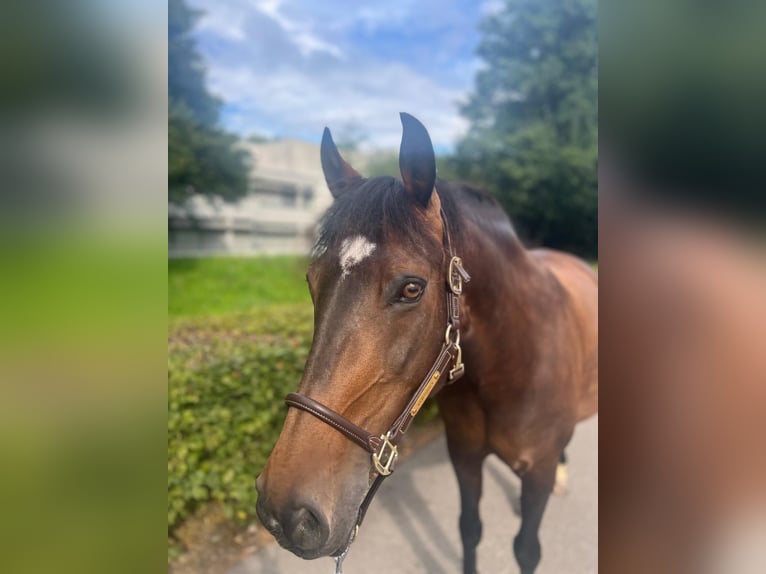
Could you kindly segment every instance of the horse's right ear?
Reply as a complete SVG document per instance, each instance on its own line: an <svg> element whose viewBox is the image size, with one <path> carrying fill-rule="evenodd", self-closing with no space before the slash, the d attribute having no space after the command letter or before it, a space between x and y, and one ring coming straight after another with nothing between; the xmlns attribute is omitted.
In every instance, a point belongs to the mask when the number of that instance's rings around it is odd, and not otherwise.
<svg viewBox="0 0 766 574"><path fill-rule="evenodd" d="M322 138L320 155L322 167L325 179L333 197L338 197L346 187L346 179L362 176L342 158L332 138L329 128L325 127Z"/></svg>
<svg viewBox="0 0 766 574"><path fill-rule="evenodd" d="M434 149L429 135L424 125L418 120L409 114L402 112L400 116L403 128L403 134L400 148L399 161L400 169L405 191L424 209L428 207L436 179L436 166Z"/></svg>

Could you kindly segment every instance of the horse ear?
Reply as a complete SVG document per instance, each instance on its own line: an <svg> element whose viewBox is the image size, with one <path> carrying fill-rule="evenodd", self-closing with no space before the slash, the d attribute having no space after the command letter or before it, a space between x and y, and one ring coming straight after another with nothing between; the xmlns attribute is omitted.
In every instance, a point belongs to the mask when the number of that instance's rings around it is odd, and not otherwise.
<svg viewBox="0 0 766 574"><path fill-rule="evenodd" d="M362 176L342 158L332 138L329 128L325 127L323 134L321 145L320 155L323 172L328 186L333 196L337 197L346 187L344 179Z"/></svg>
<svg viewBox="0 0 766 574"><path fill-rule="evenodd" d="M399 164L404 187L408 194L412 197L424 208L428 206L435 183L436 175L436 167L434 150L429 134L421 122L409 114L402 112L400 116L403 127L403 133L399 157Z"/></svg>

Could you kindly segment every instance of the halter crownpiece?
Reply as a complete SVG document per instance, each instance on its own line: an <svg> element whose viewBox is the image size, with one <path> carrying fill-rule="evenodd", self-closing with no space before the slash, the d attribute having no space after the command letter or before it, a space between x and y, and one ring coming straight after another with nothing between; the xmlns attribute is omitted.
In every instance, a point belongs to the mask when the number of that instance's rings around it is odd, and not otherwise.
<svg viewBox="0 0 766 574"><path fill-rule="evenodd" d="M460 297L463 291L463 284L470 281L470 275L465 271L461 258L455 255L452 247L445 214L442 209L441 214L444 230L444 242L450 258L446 276L447 324L441 349L435 361L405 408L385 433L378 436L363 429L328 407L308 397L295 393L289 393L284 400L287 405L307 412L327 424L370 453L374 470L377 475L370 487L360 507L356 524L353 532L356 533L374 496L383 480L393 472L398 455L398 444L426 400L430 396L441 379L448 373L446 384L451 384L464 375L465 371L460 343ZM352 541L353 535L342 555L344 558Z"/></svg>

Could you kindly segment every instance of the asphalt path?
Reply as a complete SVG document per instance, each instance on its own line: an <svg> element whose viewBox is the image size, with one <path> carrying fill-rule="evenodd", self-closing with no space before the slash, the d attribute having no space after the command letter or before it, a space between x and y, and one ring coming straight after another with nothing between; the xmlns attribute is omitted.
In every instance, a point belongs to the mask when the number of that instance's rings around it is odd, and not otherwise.
<svg viewBox="0 0 766 574"><path fill-rule="evenodd" d="M399 466L396 473L383 484L365 519L365 523L344 564L344 574L457 574L461 573L461 544L458 530L459 500L457 484L447 453L444 437L440 437L419 450ZM569 491L564 495L552 496L543 519L540 535L543 555L537 574L589 574L597 572L598 518L598 420L593 418L579 425L567 450L569 461ZM483 537L478 549L478 570L484 574L519 573L512 552L512 540L519 527L520 520L515 511L519 504L520 482L499 459L490 456L484 464L484 489L480 507L483 524ZM328 558L305 562L273 543L230 570L229 574L334 574L334 562Z"/></svg>

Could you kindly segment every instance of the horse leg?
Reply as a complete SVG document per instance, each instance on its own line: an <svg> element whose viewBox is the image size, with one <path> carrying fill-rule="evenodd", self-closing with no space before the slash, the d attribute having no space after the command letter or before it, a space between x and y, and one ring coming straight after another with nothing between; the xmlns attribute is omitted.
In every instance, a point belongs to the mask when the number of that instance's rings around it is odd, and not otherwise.
<svg viewBox="0 0 766 574"><path fill-rule="evenodd" d="M448 437L448 448L450 456L457 478L459 487L461 504L461 512L459 524L463 549L463 574L476 574L476 549L481 538L482 526L479 514L479 502L482 491L482 464L486 454L482 452L467 452Z"/></svg>
<svg viewBox="0 0 766 574"><path fill-rule="evenodd" d="M567 458L565 450L562 450L556 470L555 483L552 494L559 495L565 494L568 490L568 475Z"/></svg>
<svg viewBox="0 0 766 574"><path fill-rule="evenodd" d="M522 517L520 530L514 540L514 552L522 574L533 574L541 558L541 549L538 534L543 514L555 482L557 461L553 460L533 466L522 477L521 511Z"/></svg>

